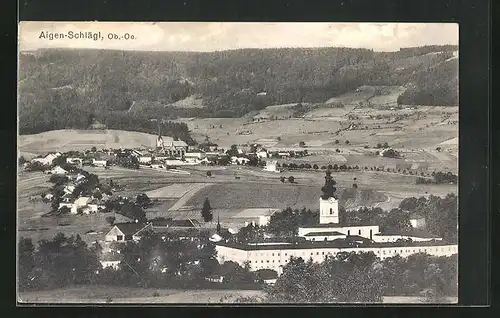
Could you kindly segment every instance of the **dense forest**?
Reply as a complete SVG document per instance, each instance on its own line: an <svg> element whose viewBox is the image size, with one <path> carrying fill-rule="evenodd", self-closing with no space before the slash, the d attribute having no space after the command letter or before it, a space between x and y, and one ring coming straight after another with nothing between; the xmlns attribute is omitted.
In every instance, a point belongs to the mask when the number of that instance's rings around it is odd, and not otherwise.
<svg viewBox="0 0 500 318"><path fill-rule="evenodd" d="M395 52L376 52L366 49L336 48L309 48L247 49L206 53L186 52L141 52L98 50L47 49L21 53L19 67L19 109L21 134L35 133L52 129L88 127L90 117L109 126L123 126L115 122L131 117L136 119L127 130L136 130L143 125L141 119L189 117L238 117L270 105L301 102L322 103L328 99L353 90L363 85L385 86L396 85L408 87L407 91L400 96L399 101L404 104L433 105L458 105L458 59L451 59L457 46L427 46L418 48L408 48ZM179 106L173 104L188 97L201 100L201 104ZM184 140L187 132L177 127L167 130L171 135L176 133Z"/></svg>

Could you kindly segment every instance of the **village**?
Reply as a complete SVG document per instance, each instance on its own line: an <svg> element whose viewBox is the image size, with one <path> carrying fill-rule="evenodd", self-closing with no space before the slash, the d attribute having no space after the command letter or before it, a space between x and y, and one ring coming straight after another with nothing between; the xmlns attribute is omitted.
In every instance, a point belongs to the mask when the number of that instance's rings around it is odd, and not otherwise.
<svg viewBox="0 0 500 318"><path fill-rule="evenodd" d="M124 264L124 255L120 252L126 242L139 242L141 238L153 233L165 241L174 239L192 242L200 252L209 244L214 244L214 255L221 267L206 277L207 282L222 284L237 266L247 266L256 273L256 280L273 285L291 256L309 258L320 263L324 257L344 252L372 252L382 259L398 255L406 257L415 253L423 252L439 256L457 254L457 243L443 242L443 238L424 232L426 219L417 213L410 215L408 228L399 232L392 229L381 231L378 224L360 225L342 225L339 219L339 200L332 182L332 171L363 170L359 166L333 165L319 167L308 164L279 164L272 158L308 157L308 150L271 152L257 144L244 147L233 146L225 151L208 141L195 147L189 147L185 142L172 140L166 144L159 131L155 146L148 149L90 149L86 151L75 151L51 153L22 163L22 171L43 171L54 185L51 190L36 197L31 197L30 201L41 200L52 207L46 217L58 217L66 215L86 215L100 213L111 213L105 220L109 225L108 231L101 234L102 239L92 241L91 246L100 246L99 261L103 269L119 270ZM129 196L115 195L120 192L120 184L110 179L103 184L96 175L85 170L91 169L112 170L116 167L142 171L153 170L182 175L189 174L185 167L200 166L252 166L268 173L275 173L280 182L294 183L293 175L288 178L280 175L280 171L298 169L326 171L326 182L319 200L319 223L299 228L297 232L281 236L265 230L274 215L285 207L276 207L253 217L240 219L245 223L233 228L222 226L218 214L215 222L211 208L204 205L201 213L209 213L204 225L194 218L178 216L146 218L147 210L159 200L150 198L144 193L136 193ZM202 260L194 258L186 261L183 266L197 266ZM174 275L181 276L186 274L179 268ZM381 146L382 154L391 148ZM165 273L169 267L161 267L160 272ZM206 178L211 178L211 172L207 169ZM91 230L84 234L98 234ZM235 179L241 178L235 174Z"/></svg>

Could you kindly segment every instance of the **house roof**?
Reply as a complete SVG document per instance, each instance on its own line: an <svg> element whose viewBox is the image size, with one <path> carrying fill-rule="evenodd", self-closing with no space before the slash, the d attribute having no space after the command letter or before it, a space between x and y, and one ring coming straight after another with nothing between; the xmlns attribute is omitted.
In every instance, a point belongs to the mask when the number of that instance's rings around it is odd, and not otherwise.
<svg viewBox="0 0 500 318"><path fill-rule="evenodd" d="M105 253L100 256L100 261L120 261L123 259L123 255L118 253Z"/></svg>
<svg viewBox="0 0 500 318"><path fill-rule="evenodd" d="M137 233L150 224L140 223L119 223L114 225L115 226L125 235L133 235Z"/></svg>
<svg viewBox="0 0 500 318"><path fill-rule="evenodd" d="M159 219L161 220L154 220L153 222L153 226L159 226L159 227L163 226L168 227L197 227L201 224L196 220L188 219L180 220L164 219L166 220Z"/></svg>
<svg viewBox="0 0 500 318"><path fill-rule="evenodd" d="M304 226L301 228L336 228L351 227L355 227L357 228L367 226L377 226L379 225L366 223L352 225L348 224L334 223L329 223L327 224L316 224L312 226Z"/></svg>
<svg viewBox="0 0 500 318"><path fill-rule="evenodd" d="M392 231L387 231L382 233L378 233L374 235L381 236L407 236L423 238L440 238L437 236L432 234L425 231L417 230L413 230L409 231L400 232Z"/></svg>
<svg viewBox="0 0 500 318"><path fill-rule="evenodd" d="M305 234L304 236L329 236L342 235L346 235L337 231L326 231L324 232L313 232Z"/></svg>
<svg viewBox="0 0 500 318"><path fill-rule="evenodd" d="M313 249L336 248L343 248L348 249L353 248L352 242L346 239L338 239L331 241L303 241L296 244L277 244L255 245L251 245L242 243L228 242L221 241L214 244L220 246L224 246L241 250L249 251L256 250L283 250L306 249L315 250ZM417 247L422 246L455 245L456 244L447 244L437 241L428 241L407 243L403 242L369 242L368 239L359 237L353 240L366 240L357 246L359 248L372 248L395 247L402 247L413 246Z"/></svg>
<svg viewBox="0 0 500 318"><path fill-rule="evenodd" d="M277 272L271 269L260 269L255 272L257 276L261 279L266 280L272 279L276 279L278 276Z"/></svg>
<svg viewBox="0 0 500 318"><path fill-rule="evenodd" d="M86 204L92 199L89 197L80 197L73 202L78 205Z"/></svg>

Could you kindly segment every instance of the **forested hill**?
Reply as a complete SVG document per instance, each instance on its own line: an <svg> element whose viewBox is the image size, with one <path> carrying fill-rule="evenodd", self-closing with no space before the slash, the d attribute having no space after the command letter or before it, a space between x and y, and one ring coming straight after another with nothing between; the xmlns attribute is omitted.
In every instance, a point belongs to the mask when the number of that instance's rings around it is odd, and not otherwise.
<svg viewBox="0 0 500 318"><path fill-rule="evenodd" d="M416 48L408 48L395 52L376 52L366 49L334 48L319 48L247 49L206 53L184 52L145 52L94 50L49 49L20 53L19 92L20 133L35 133L49 129L82 128L87 126L92 117L109 125L113 125L121 118L132 118L219 117L239 117L253 110L259 110L269 105L300 102L322 103L332 97L351 91L362 85L396 85L409 87L398 99L404 104L433 105L458 105L457 85L458 81L458 59L452 54L459 49L455 46L428 46ZM141 104L140 111L134 111L134 103Z"/></svg>

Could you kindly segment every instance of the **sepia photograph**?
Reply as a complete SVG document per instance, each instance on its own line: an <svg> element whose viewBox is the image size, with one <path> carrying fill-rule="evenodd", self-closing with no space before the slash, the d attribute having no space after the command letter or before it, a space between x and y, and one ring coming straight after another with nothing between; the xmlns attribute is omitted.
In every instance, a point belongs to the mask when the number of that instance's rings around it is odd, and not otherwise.
<svg viewBox="0 0 500 318"><path fill-rule="evenodd" d="M233 305L246 304L458 304L458 214L459 38L458 23L199 22L25 22L19 22L18 47L17 274L17 304L168 304Z"/></svg>

